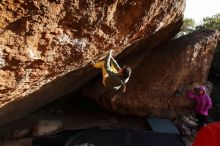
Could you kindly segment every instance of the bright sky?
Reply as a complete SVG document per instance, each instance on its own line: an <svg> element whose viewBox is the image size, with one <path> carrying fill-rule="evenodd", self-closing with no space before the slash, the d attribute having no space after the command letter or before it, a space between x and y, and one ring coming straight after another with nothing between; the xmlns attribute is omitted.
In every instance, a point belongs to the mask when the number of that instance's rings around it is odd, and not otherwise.
<svg viewBox="0 0 220 146"><path fill-rule="evenodd" d="M216 14L219 13L220 13L220 0L186 0L186 7L184 15L187 18L193 18L197 24L201 21L203 17L211 16Z"/></svg>

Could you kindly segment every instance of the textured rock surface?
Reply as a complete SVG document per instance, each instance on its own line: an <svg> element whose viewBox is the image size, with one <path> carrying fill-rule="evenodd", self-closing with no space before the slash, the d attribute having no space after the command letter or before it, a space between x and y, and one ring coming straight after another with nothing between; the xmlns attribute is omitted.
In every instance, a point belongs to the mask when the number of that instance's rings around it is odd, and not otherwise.
<svg viewBox="0 0 220 146"><path fill-rule="evenodd" d="M70 73L65 77L61 77L69 72L78 70L86 65L91 59L96 60L104 56L109 49L115 48L116 55L128 46L145 37L150 40L151 35L156 34L165 40L171 37L169 33L175 25L181 21L184 8L184 0L153 1L137 0L120 1L120 0L107 1L71 0L43 0L39 1L29 0L19 0L15 1L0 1L0 11L1 15L0 22L0 114L0 125L24 115L38 108L75 89L88 79L88 72L81 70ZM160 37L154 40L155 44L161 43ZM162 34L157 34L161 30L165 30L169 26L171 27L165 32L161 31Z"/></svg>
<svg viewBox="0 0 220 146"><path fill-rule="evenodd" d="M127 86L127 90L125 94L117 94L110 92L105 93L103 96L99 96L95 86L90 86L93 90L90 94L88 89L86 94L91 98L95 98L96 101L106 109L121 113L142 116L163 116L173 118L192 105L185 97L185 93L187 85L194 83L204 84L206 82L211 62L213 58L214 51L218 41L220 34L218 31L208 31L200 31L169 42L160 46L156 49L137 66L134 70L131 78Z"/></svg>

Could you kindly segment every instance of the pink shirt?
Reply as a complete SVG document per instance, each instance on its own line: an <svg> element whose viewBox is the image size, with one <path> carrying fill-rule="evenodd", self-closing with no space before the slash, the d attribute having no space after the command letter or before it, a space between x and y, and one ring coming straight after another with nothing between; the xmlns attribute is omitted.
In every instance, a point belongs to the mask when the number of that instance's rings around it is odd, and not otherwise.
<svg viewBox="0 0 220 146"><path fill-rule="evenodd" d="M201 95L197 95L190 91L190 92L187 93L187 97L196 101L195 109L198 114L204 115L208 116L208 110L212 107L212 103L211 98L207 95L205 94Z"/></svg>

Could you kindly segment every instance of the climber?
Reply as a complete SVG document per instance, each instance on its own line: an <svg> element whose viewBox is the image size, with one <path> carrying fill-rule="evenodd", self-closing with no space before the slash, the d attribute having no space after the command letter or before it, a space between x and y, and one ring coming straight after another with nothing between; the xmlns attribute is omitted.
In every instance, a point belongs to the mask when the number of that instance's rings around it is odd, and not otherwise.
<svg viewBox="0 0 220 146"><path fill-rule="evenodd" d="M104 86L110 89L117 90L118 90L122 87L123 87L122 91L125 92L126 90L126 85L125 85L128 81L131 74L131 68L130 68L126 66L122 67L122 68L118 65L116 61L112 56L112 50L110 50L110 51L106 57L104 61L101 61L95 64L93 60L91 63L95 68L100 68L102 69L102 73L103 81L102 81Z"/></svg>
<svg viewBox="0 0 220 146"><path fill-rule="evenodd" d="M198 130L208 122L208 111L212 106L212 102L210 97L207 93L206 88L203 86L199 86L194 88L194 91L190 91L187 93L187 97L190 99L192 99L196 101L195 105L196 117L198 121L197 124L198 122Z"/></svg>

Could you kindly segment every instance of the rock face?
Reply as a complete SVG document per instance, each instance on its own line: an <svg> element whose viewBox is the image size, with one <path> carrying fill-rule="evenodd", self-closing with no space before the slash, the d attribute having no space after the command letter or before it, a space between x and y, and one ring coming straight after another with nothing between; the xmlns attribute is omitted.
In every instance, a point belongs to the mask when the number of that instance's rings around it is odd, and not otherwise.
<svg viewBox="0 0 220 146"><path fill-rule="evenodd" d="M105 95L99 96L95 86L91 86L90 89L94 89L90 94L88 89L87 94L90 98L94 98L100 105L109 110L110 110L125 114L129 114L137 116L160 116L174 118L183 111L193 104L185 98L185 93L187 85L194 83L204 84L206 82L209 70L220 34L218 31L211 31L207 30L205 31L199 31L183 37L173 40L158 47L135 68L131 78L127 85L127 91L123 94L117 94L106 91Z"/></svg>
<svg viewBox="0 0 220 146"><path fill-rule="evenodd" d="M185 4L184 0L153 1L137 0L130 0L126 1L116 0L108 1L82 0L43 0L39 1L31 0L18 0L16 1L0 1L0 11L1 15L0 22L0 125L1 125L27 114L69 92L74 90L88 80L91 73L81 69L92 60L100 59L107 53L109 49L114 49L116 55L132 44L143 38L150 40L154 34L157 34L158 38L150 42L156 45L172 37L177 32L181 25L183 11Z"/></svg>

